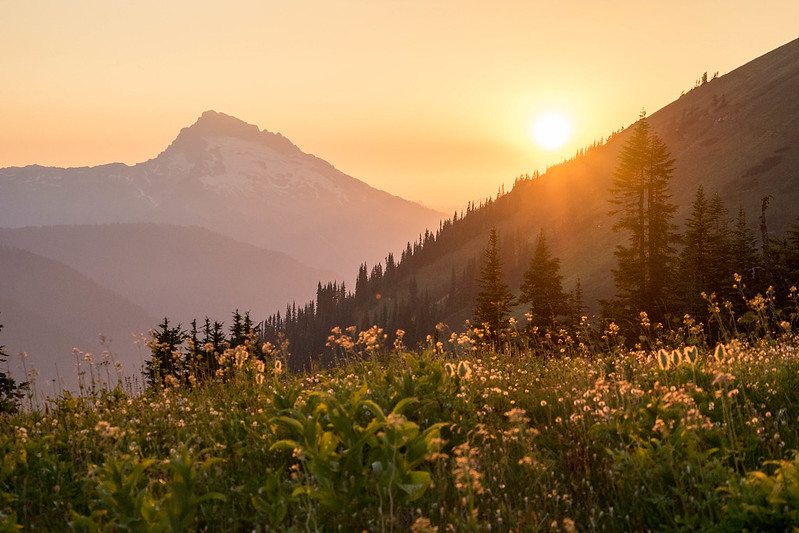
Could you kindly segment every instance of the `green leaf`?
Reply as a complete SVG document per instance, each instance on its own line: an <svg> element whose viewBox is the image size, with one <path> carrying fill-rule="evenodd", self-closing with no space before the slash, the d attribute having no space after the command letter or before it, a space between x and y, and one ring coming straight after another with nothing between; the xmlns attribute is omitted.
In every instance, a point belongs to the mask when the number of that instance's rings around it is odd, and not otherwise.
<svg viewBox="0 0 799 533"><path fill-rule="evenodd" d="M399 401L395 406L392 411L393 414L403 414L406 408L411 405L420 402L416 397L407 397Z"/></svg>
<svg viewBox="0 0 799 533"><path fill-rule="evenodd" d="M276 442L270 447L270 451L283 450L293 450L300 447L300 446L296 441L287 439L283 439Z"/></svg>
<svg viewBox="0 0 799 533"><path fill-rule="evenodd" d="M375 418L385 423L386 418L381 407L372 400L362 400L361 404L369 409L373 413Z"/></svg>
<svg viewBox="0 0 799 533"><path fill-rule="evenodd" d="M332 431L323 432L321 440L318 453L321 458L326 458L332 454L335 450L339 444L340 440Z"/></svg>
<svg viewBox="0 0 799 533"><path fill-rule="evenodd" d="M304 428L302 423L298 420L294 418L287 416L280 416L274 418L270 420L270 424L275 423L281 424L301 435L304 433Z"/></svg>
<svg viewBox="0 0 799 533"><path fill-rule="evenodd" d="M396 485L408 495L408 501L413 501L421 497L430 485L431 476L429 472L425 471L413 471L408 474L409 483L398 484Z"/></svg>

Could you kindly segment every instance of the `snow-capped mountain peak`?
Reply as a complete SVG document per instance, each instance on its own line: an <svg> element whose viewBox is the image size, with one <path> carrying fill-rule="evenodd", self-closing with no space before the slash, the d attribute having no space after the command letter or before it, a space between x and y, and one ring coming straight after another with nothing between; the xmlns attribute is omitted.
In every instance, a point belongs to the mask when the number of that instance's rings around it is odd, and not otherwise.
<svg viewBox="0 0 799 533"><path fill-rule="evenodd" d="M207 111L191 126L183 129L170 146L155 159L142 164L148 170L147 174L159 174L165 171L175 180L191 179L213 192L230 195L249 194L267 190L280 197L300 196L307 200L326 200L346 203L347 194L345 189L356 180L344 175L322 160L305 153L279 133L272 133L223 113Z"/></svg>
<svg viewBox="0 0 799 533"><path fill-rule="evenodd" d="M426 229L436 227L442 214L376 189L341 172L320 158L307 154L282 135L272 133L220 112L207 111L192 125L182 129L173 142L156 158L131 166L117 164L86 168L65 169L36 167L0 169L0 227L61 224L89 224L123 222L158 222L200 226L256 245L282 251L310 265L334 269L343 275L356 269L361 262L382 260L389 251L397 251Z"/></svg>

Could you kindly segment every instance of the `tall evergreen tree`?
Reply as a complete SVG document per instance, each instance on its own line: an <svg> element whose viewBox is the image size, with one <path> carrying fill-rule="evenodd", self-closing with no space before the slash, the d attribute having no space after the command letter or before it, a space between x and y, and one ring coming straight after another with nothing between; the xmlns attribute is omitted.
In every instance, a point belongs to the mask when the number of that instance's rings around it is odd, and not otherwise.
<svg viewBox="0 0 799 533"><path fill-rule="evenodd" d="M616 300L604 303L604 311L618 319L632 320L641 311L647 311L652 319L663 320L669 303L670 272L676 238L672 221L676 206L669 202L668 183L672 176L674 162L662 141L650 129L644 111L633 128L631 137L621 153L619 164L614 176L611 201L618 207L610 215L619 215L613 230L628 232L629 239L626 245L619 245L615 253L619 266L613 271L617 292Z"/></svg>
<svg viewBox="0 0 799 533"><path fill-rule="evenodd" d="M686 227L683 237L683 248L679 257L679 276L681 291L685 304L685 312L695 317L703 310L705 305L702 301L700 294L707 291L712 277L712 264L713 260L710 212L704 189L700 184L697 190L690 214L686 222Z"/></svg>
<svg viewBox="0 0 799 533"><path fill-rule="evenodd" d="M529 303L534 325L550 328L555 326L556 316L568 314L568 299L562 288L562 277L559 272L560 263L558 258L553 257L542 228L539 234L536 250L524 275L519 299L519 303Z"/></svg>
<svg viewBox="0 0 799 533"><path fill-rule="evenodd" d="M488 245L484 252L484 262L478 282L480 288L476 300L476 306L474 310L474 320L479 325L486 325L490 336L494 342L498 344L500 330L507 326L507 319L514 300L513 295L504 279L502 263L500 259L496 228L491 228Z"/></svg>
<svg viewBox="0 0 799 533"><path fill-rule="evenodd" d="M248 332L245 327L243 318L238 309L235 309L233 316L233 322L230 328L230 347L233 348L246 343ZM287 313L287 319L290 312L290 307Z"/></svg>
<svg viewBox="0 0 799 533"><path fill-rule="evenodd" d="M568 324L569 327L576 329L582 321L582 317L586 315L586 310L581 282L578 277L574 290L569 295Z"/></svg>
<svg viewBox="0 0 799 533"><path fill-rule="evenodd" d="M730 259L732 272L741 275L744 282L751 287L757 289L758 283L758 278L763 278L763 270L757 248L757 241L753 231L749 228L745 210L741 206L731 235Z"/></svg>
<svg viewBox="0 0 799 533"><path fill-rule="evenodd" d="M358 275L356 279L355 292L355 296L358 301L361 302L366 299L366 292L369 280L368 276L367 263L362 263L359 267Z"/></svg>
<svg viewBox="0 0 799 533"><path fill-rule="evenodd" d="M711 292L722 298L730 299L733 281L732 258L733 251L732 232L730 228L731 223L728 210L718 193L715 193L708 206L710 217L710 240L709 245L711 254L710 277L706 292Z"/></svg>

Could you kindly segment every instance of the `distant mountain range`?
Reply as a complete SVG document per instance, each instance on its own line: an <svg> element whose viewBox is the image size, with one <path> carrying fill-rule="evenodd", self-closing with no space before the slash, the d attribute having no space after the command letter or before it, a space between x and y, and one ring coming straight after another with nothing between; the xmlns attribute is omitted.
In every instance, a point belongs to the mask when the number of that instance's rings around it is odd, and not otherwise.
<svg viewBox="0 0 799 533"><path fill-rule="evenodd" d="M120 163L84 168L54 168L33 166L0 169L0 227L153 222L202 227L243 242L284 253L308 265L336 272L341 278L356 269L362 260L380 261L388 250L399 250L416 234L438 224L442 214L372 187L335 169L332 165L301 150L280 134L271 133L224 114L207 110L192 127L184 128L170 146L156 158L130 167Z"/></svg>
<svg viewBox="0 0 799 533"><path fill-rule="evenodd" d="M73 345L87 351L98 351L97 333L114 334L114 347L123 361L132 362L140 351L129 343L131 331L152 328L165 316L185 324L194 317L228 321L233 310L250 311L256 321L294 301L313 297L318 283L344 279L364 260L380 261L391 249L398 251L422 231L437 224L442 214L374 188L335 169L331 164L305 153L281 135L268 132L224 114L208 110L193 126L183 129L173 143L156 158L133 166L114 164L81 168L16 167L0 169L0 244L8 247L0 258L0 324L5 324L0 340L10 353L27 350L30 363L49 375L55 361L70 356ZM97 321L95 314L74 312L82 303L91 302L99 308L118 307L118 313L104 313L115 321ZM63 285L79 275L84 292L69 292ZM128 364L126 375L136 374L139 365ZM47 324L46 333L36 335L37 323ZM139 310L136 320L130 319L132 307ZM25 272L27 285L17 281ZM34 278L30 273L50 273Z"/></svg>
<svg viewBox="0 0 799 533"><path fill-rule="evenodd" d="M64 389L77 390L77 365L71 349L76 347L85 352L90 352L104 381L106 369L116 381L116 371L113 366L101 367L102 353L107 349L122 366L126 377L135 378L144 361L147 348L133 346L132 332L145 332L157 323L156 317L72 268L51 259L25 251L0 245L0 270L2 277L0 288L0 321L4 326L0 336L0 344L5 345L10 357L8 363L14 377L19 381L24 381L25 370L37 369L36 392L50 395ZM80 361L89 381L88 362ZM29 355L24 361L18 356L23 350ZM107 341L104 346L100 340L100 334L106 335Z"/></svg>
<svg viewBox="0 0 799 533"><path fill-rule="evenodd" d="M236 308L252 312L254 319L279 310L294 299L312 297L315 293L317 282L336 278L332 271L311 268L283 254L236 241L205 229L164 224L111 224L14 228L0 228L0 244L24 250L56 261L83 274L148 312L152 316L186 323L194 318L201 319L205 316L225 320Z"/></svg>

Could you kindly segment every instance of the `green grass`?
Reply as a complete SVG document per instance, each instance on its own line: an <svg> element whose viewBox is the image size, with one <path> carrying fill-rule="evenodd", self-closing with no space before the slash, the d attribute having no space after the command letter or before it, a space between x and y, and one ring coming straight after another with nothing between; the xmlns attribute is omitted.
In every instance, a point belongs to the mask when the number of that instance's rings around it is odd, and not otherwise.
<svg viewBox="0 0 799 533"><path fill-rule="evenodd" d="M275 372L273 361L261 366L239 356L225 379L196 389L172 388L132 396L119 388L80 397L65 395L36 411L0 418L0 530L14 531L17 524L33 530L160 530L433 531L526 531L737 530L784 529L799 525L799 465L793 458L799 444L799 341L787 332L782 338L747 344L735 341L727 345L721 361L701 350L695 361L671 359L667 368L654 352L596 351L584 357L541 358L523 350L498 353L446 345L442 353L373 352L370 359L303 376Z"/></svg>

